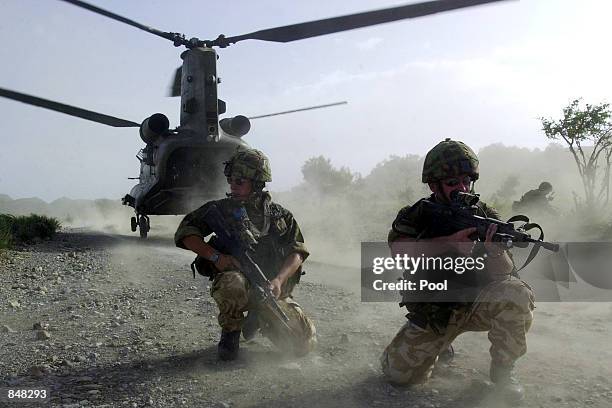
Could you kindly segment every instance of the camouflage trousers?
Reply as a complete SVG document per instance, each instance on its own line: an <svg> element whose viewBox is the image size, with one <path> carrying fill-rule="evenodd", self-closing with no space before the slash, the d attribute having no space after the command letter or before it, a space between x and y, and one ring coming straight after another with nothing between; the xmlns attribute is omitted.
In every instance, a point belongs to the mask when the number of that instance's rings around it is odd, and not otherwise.
<svg viewBox="0 0 612 408"><path fill-rule="evenodd" d="M383 373L389 381L401 384L417 384L426 382L430 377L439 354L448 347L457 336L467 331L487 331L491 346L489 350L493 363L506 366L512 364L520 357L526 353L526 334L531 326L533 318L534 296L530 287L520 279L512 279L493 282L485 287L471 307L464 307L453 311L446 329L443 333L435 332L429 325L424 329L409 321L404 325L384 351L381 360Z"/></svg>
<svg viewBox="0 0 612 408"><path fill-rule="evenodd" d="M316 344L316 330L312 321L303 311L299 304L292 299L286 288L283 288L283 292L277 302L279 306L288 317L291 330L281 325L273 314L265 308L259 309L257 314L259 326L263 335L268 338L278 347L282 350L297 355L304 355L311 351ZM219 310L218 321L223 331L236 331L241 329L245 319L244 312L255 310L255 305L251 304L249 294L249 283L243 274L237 271L226 271L216 275L211 288L211 295L217 303Z"/></svg>

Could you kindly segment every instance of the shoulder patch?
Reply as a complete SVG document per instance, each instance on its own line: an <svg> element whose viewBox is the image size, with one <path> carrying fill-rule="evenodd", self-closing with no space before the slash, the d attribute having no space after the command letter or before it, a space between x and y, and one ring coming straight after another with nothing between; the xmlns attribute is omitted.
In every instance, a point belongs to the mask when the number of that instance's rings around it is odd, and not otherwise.
<svg viewBox="0 0 612 408"><path fill-rule="evenodd" d="M279 204L271 202L269 205L270 217L274 219L277 219L282 218L286 216L291 216L292 214L286 209Z"/></svg>

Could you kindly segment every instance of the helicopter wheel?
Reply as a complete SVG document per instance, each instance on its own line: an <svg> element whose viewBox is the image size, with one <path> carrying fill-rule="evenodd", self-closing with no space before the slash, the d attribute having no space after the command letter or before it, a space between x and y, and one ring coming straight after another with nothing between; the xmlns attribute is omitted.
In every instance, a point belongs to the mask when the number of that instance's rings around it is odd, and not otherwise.
<svg viewBox="0 0 612 408"><path fill-rule="evenodd" d="M147 238L147 234L150 229L150 225L149 218L145 215L140 215L138 219L138 222L140 237L144 239Z"/></svg>
<svg viewBox="0 0 612 408"><path fill-rule="evenodd" d="M138 225L138 223L136 217L131 217L131 230L132 232L136 232Z"/></svg>

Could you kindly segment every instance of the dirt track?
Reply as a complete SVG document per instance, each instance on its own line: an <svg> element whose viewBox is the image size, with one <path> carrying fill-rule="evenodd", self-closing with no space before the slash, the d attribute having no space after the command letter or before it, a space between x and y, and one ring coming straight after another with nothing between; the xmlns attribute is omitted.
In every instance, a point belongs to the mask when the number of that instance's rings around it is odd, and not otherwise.
<svg viewBox="0 0 612 408"><path fill-rule="evenodd" d="M188 266L192 258L188 252L175 248L170 238L152 238L145 242L132 237L88 232L61 233L56 240L13 251L0 258L0 388L44 387L50 390L52 406L254 407L265 406L322 407L354 406L359 407L483 407L502 406L486 384L489 360L486 333L469 333L456 340L457 357L450 367L441 367L429 384L409 389L394 388L381 380L377 356L405 320L397 304L376 304L359 302L359 268L337 267L317 262L316 254L306 263L307 274L295 293L296 299L316 321L319 343L318 351L299 359L284 358L262 337L243 345L239 360L227 364L215 358L219 331L216 321L216 307L207 292L208 280L192 278ZM612 407L612 348L609 341L612 316L612 305L605 303L538 303L534 326L528 337L529 352L517 367L527 391L527 407ZM39 322L49 338L39 330L32 329Z"/></svg>

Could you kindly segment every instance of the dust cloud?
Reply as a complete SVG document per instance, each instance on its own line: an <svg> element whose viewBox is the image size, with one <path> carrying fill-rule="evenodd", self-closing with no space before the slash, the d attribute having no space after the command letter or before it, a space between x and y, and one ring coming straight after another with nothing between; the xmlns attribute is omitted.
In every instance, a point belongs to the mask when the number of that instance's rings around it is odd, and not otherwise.
<svg viewBox="0 0 612 408"><path fill-rule="evenodd" d="M380 163L365 177L346 168L336 168L322 157L309 160L302 168L305 180L290 191L278 192L272 191L273 198L292 212L300 225L311 253L310 262L334 265L346 271L359 267L361 242L385 241L391 224L399 209L429 195L429 188L419 180L424 157L409 154L393 156ZM584 190L571 153L560 144L551 144L545 149L531 149L494 144L483 148L478 152L480 163L480 178L474 188L483 201L497 209L504 220L515 214L512 210L512 201L518 201L525 192L537 188L542 181L548 181L553 185L554 199L551 204L559 214L553 215L537 209L525 214L543 227L546 240L567 242L588 241L606 241L612 238L612 215L608 206L585 209L579 204ZM122 205L118 199L79 200L63 198L48 203L36 198L13 199L5 195L0 195L0 212L18 215L36 213L57 217L65 228L80 228L137 238L138 234L130 231L130 219L134 214L133 209ZM161 244L172 246L171 237L184 216L151 216L150 239L162 239ZM324 284L326 279L338 280L337 276L321 275ZM284 172L272 163L273 173ZM195 208L204 203L195 201L189 204Z"/></svg>
<svg viewBox="0 0 612 408"><path fill-rule="evenodd" d="M307 273L296 290L296 299L306 310L319 318L320 341L325 347L321 353L308 356L300 372L301 381L320 379L322 371L332 371L342 377L343 389L336 394L320 395L329 403L348 396L368 401L361 388L390 396L401 394L403 399L420 398L429 392L418 388L397 391L380 382L378 356L404 322L405 311L395 303L366 303L360 301L360 247L362 242L385 241L391 223L399 209L428 195L428 188L419 181L424 157L412 155L391 157L378 165L366 176L351 173L349 169L338 169L324 160L316 161L320 167L291 191L272 192L273 199L291 211L301 227L311 255L305 265ZM0 211L19 215L34 212L57 217L66 228L81 228L104 232L116 239L111 251L113 269L125 271L124 279L143 288L172 287L182 296L186 288L203 295L210 287L205 279L192 280L188 265L195 256L190 252L175 248L172 237L183 216L152 216L149 238L142 240L130 228L132 209L121 205L119 200L99 200L93 201L61 199L49 204L37 199L13 199L0 195ZM612 238L611 215L607 207L586 211L579 206L574 198L583 192L571 154L557 144L540 151L492 144L480 151L480 178L475 187L483 201L499 209L503 220L513 215L511 203L544 181L551 182L555 192L553 204L559 213L556 217L543 212L528 214L533 221L541 224L549 241L608 241ZM528 338L529 352L520 364L520 373L532 396L541 395L552 400L562 394L566 398L584 398L596 384L588 385L584 379L609 378L610 370L606 363L611 356L607 335L612 309L609 303L542 303L537 304L534 324ZM499 401L487 399L489 385L482 381L474 381L467 390L457 388L477 372L487 373L489 343L485 333L461 336L453 343L457 352L453 372L439 372L427 386L447 396L460 395L454 402L455 406L498 406ZM276 378L279 364L286 370L294 368L280 360L271 365L268 353L251 353L248 363L266 378ZM213 330L217 330L214 313L202 317ZM313 406L312 400L301 401L298 395L295 406ZM211 348L217 340L216 333L209 336ZM534 273L535 263L522 273ZM341 335L351 342L342 346ZM196 371L213 372L197 365ZM336 354L344 347L348 355ZM273 172L284 171L273 167Z"/></svg>

